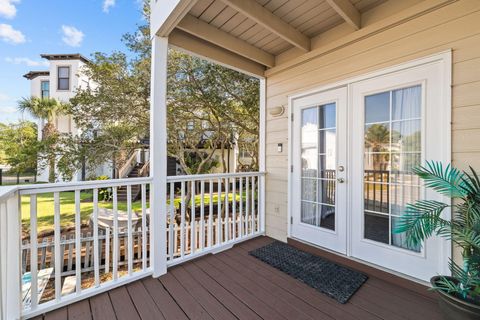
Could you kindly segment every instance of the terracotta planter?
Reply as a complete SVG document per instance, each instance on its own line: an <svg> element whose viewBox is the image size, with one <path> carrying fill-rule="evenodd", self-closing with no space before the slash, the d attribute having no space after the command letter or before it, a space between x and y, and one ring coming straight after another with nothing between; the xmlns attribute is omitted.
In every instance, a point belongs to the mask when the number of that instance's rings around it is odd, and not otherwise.
<svg viewBox="0 0 480 320"><path fill-rule="evenodd" d="M440 308L446 320L480 320L480 305L473 304L460 299L448 294L448 293L438 290L436 292L440 295L439 304ZM438 276L434 276L436 277L432 277L430 281L433 286L441 278Z"/></svg>

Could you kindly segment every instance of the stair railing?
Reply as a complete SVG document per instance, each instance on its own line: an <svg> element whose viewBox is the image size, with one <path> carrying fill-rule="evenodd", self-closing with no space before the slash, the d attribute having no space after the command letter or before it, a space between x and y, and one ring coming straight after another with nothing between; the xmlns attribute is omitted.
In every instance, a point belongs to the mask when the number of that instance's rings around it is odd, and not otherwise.
<svg viewBox="0 0 480 320"><path fill-rule="evenodd" d="M137 164L138 152L140 151L137 149L133 151L125 163L120 169L119 172L119 178L122 179L127 177L127 176L131 171Z"/></svg>

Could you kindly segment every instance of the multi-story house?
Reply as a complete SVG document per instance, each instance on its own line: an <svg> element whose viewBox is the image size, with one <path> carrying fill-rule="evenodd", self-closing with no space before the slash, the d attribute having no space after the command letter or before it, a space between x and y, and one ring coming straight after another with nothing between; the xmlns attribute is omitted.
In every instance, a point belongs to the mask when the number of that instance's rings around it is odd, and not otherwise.
<svg viewBox="0 0 480 320"><path fill-rule="evenodd" d="M67 102L75 95L77 89L84 88L95 85L85 74L82 70L89 60L81 54L42 54L41 57L49 61L49 65L48 70L34 71L30 71L23 76L30 81L31 85L30 93L32 97L50 98L54 98L60 101ZM56 129L61 133L79 134L79 131L74 122L71 115L62 115L57 117L54 121ZM49 171L49 167L38 170L37 177L37 181L48 181ZM96 168L94 174L111 176L111 171L106 164L100 168ZM88 173L86 167L75 174L72 180L75 181L84 180ZM45 124L44 120L38 120L38 138L42 139L42 129Z"/></svg>

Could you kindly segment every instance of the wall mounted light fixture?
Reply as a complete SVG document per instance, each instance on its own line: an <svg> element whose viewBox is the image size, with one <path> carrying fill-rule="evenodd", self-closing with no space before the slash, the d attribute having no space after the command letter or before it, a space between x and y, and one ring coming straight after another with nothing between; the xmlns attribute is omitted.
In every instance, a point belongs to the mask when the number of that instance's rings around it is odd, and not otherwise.
<svg viewBox="0 0 480 320"><path fill-rule="evenodd" d="M283 106L277 106L269 109L269 114L274 117L277 117L283 115L285 111L285 107Z"/></svg>

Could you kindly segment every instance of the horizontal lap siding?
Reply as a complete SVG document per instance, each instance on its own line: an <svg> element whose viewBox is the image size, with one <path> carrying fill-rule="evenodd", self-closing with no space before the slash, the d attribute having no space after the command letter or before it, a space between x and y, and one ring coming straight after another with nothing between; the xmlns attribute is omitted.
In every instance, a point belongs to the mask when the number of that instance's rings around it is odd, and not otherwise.
<svg viewBox="0 0 480 320"><path fill-rule="evenodd" d="M280 105L287 106L289 95L401 63L449 49L453 50L452 123L452 158L455 165L464 168L471 164L480 171L480 0L461 0L452 4L335 51L321 56L273 75L267 79L267 110ZM288 119L286 113L280 117L273 117L267 113L266 164L267 165L266 222L267 235L284 241L287 236L288 159ZM279 153L277 149L278 142L283 144L283 152Z"/></svg>

